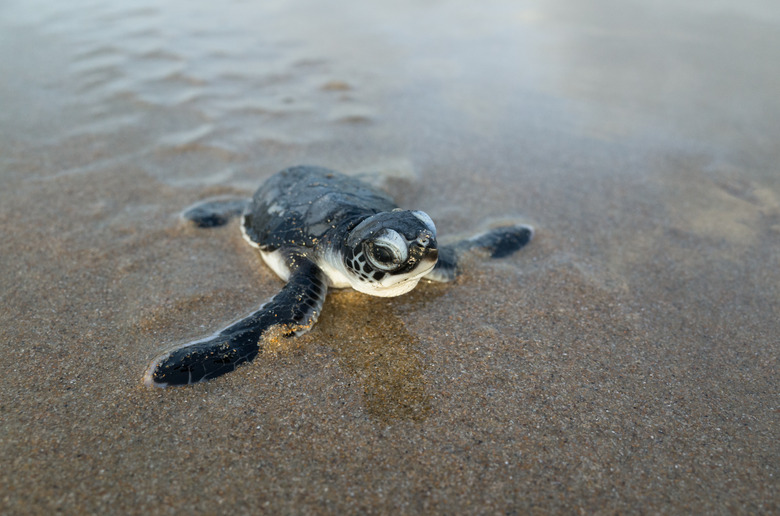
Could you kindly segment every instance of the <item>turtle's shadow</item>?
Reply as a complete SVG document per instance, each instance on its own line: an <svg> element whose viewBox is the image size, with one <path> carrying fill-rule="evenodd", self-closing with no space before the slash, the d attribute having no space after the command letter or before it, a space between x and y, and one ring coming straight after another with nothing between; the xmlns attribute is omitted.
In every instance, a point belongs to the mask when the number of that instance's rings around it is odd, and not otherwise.
<svg viewBox="0 0 780 516"><path fill-rule="evenodd" d="M399 299L370 297L351 290L330 292L318 325L323 344L335 350L341 367L356 378L362 387L366 411L372 417L382 420L423 420L430 411L430 395L426 392L423 362L418 338L406 329L404 321L394 314ZM416 306L426 303L441 295L437 289L425 289L424 293L417 292L419 288L400 299Z"/></svg>

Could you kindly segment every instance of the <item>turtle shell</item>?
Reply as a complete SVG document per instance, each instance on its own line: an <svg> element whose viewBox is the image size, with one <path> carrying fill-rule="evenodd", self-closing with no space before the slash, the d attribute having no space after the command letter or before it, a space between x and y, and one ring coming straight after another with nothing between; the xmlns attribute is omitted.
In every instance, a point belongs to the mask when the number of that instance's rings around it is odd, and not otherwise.
<svg viewBox="0 0 780 516"><path fill-rule="evenodd" d="M244 231L248 239L264 251L271 251L288 246L313 248L324 239L337 234L344 234L364 219L379 212L390 211L397 207L393 200L386 194L356 179L322 167L299 166L286 169L266 181L255 193L244 217Z"/></svg>

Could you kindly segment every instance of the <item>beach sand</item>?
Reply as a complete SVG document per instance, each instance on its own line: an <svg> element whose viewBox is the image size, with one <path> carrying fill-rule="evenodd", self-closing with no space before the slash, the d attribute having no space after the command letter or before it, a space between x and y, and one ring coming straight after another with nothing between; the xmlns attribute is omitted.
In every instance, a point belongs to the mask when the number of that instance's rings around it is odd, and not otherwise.
<svg viewBox="0 0 780 516"><path fill-rule="evenodd" d="M770 4L595 2L390 3L244 2L93 3L79 0L57 8L42 2L6 2L0 16L0 228L0 371L0 512L7 514L269 513L308 514L776 513L780 508L780 338L780 123L780 11ZM148 362L164 349L213 332L260 305L282 284L242 240L237 222L209 231L189 227L178 218L182 209L210 195L248 195L273 172L300 163L326 166L379 181L406 207L425 210L435 219L442 241L510 219L535 225L533 243L507 260L472 257L454 285L422 284L409 295L383 300L344 290L330 293L320 321L309 334L268 349L253 362L220 379L186 388L148 389L140 381Z"/></svg>

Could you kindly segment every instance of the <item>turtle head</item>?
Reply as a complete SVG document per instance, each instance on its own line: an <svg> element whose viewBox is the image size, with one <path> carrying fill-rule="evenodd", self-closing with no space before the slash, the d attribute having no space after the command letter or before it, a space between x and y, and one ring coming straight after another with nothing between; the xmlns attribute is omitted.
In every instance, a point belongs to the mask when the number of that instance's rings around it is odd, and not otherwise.
<svg viewBox="0 0 780 516"><path fill-rule="evenodd" d="M376 296L389 297L400 295L413 289L422 277L433 269L438 259L435 225L429 216L421 211L409 211L397 209L390 212L382 212L367 218L349 232L346 241L346 250L344 254L344 262L349 280L353 288L359 291Z"/></svg>

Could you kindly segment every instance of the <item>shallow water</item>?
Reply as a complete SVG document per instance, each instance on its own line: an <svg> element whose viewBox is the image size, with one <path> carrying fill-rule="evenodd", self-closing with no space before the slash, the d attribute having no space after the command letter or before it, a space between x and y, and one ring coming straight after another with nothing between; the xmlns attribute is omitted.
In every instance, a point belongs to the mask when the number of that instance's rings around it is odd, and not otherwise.
<svg viewBox="0 0 780 516"><path fill-rule="evenodd" d="M780 10L771 2L582 2L394 3L246 2L77 2L66 5L9 1L0 10L0 227L1 355L0 440L2 512L166 512L196 511L343 512L770 512L778 510L778 300L780 296L780 69ZM529 221L538 229L533 243L513 258L488 262L476 257L456 285L424 285L403 298L373 299L350 292L332 293L316 329L220 380L185 389L147 390L139 382L148 361L162 349L212 332L252 309L281 286L241 238L237 227L198 231L179 222L180 210L202 198L224 194L248 195L271 173L298 162L327 166L382 182L403 205L428 211L442 236L463 234L505 219Z"/></svg>

